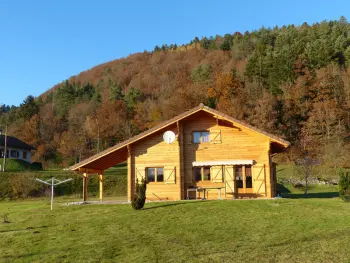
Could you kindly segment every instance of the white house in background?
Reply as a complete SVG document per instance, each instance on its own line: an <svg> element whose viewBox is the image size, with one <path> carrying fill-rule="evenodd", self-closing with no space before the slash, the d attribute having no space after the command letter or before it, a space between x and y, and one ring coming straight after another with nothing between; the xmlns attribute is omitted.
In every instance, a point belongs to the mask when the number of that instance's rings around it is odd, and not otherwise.
<svg viewBox="0 0 350 263"><path fill-rule="evenodd" d="M7 144L6 158L13 159L20 159L26 161L30 163L31 159L31 151L35 149L35 148L16 138L11 136L7 136L6 138ZM0 130L0 158L4 158L5 139L5 135L3 135Z"/></svg>

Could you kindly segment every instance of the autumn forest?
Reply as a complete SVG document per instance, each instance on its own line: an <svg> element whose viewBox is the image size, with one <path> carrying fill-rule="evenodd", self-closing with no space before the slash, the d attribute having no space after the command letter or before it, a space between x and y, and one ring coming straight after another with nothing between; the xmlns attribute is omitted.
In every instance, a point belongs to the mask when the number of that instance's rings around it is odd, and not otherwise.
<svg viewBox="0 0 350 263"><path fill-rule="evenodd" d="M234 32L221 36L196 37L186 45L176 44L157 46L153 50L135 54L97 66L54 86L39 97L28 96L20 106L0 105L0 123L8 123L9 134L15 136L32 145L36 148L32 161L42 162L45 167L66 167L139 133L202 103L255 126L286 139L292 143L290 149L279 157L285 162L293 162L307 152L311 156L331 166L342 166L349 162L350 136L350 24L342 17L337 21L325 21L313 24L291 25L272 28L263 28L250 32Z"/></svg>

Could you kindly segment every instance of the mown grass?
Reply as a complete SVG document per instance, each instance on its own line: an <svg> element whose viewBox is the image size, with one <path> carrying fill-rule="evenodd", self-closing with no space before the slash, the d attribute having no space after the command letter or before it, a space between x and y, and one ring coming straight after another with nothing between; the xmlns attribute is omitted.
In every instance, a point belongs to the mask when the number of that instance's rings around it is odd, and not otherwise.
<svg viewBox="0 0 350 263"><path fill-rule="evenodd" d="M54 211L50 212L48 200L42 200L0 203L0 214L8 213L10 224L0 223L0 262L347 262L350 257L350 206L337 198L317 199L240 200L232 201L188 201L157 203L147 203L144 210L134 212L129 205L109 205L55 206Z"/></svg>
<svg viewBox="0 0 350 263"><path fill-rule="evenodd" d="M311 185L308 196L304 196L303 191L288 184L279 186L283 196L296 199L214 201L189 201L154 203L147 203L144 210L138 211L132 210L130 205L97 205L63 206L66 202L82 200L78 197L61 196L55 199L54 211L50 211L49 198L38 198L22 201L0 202L0 262L288 262L349 262L350 254L350 204L333 197L337 196L337 186L325 185ZM110 169L110 176L126 174L126 166L121 166ZM6 212L11 223L2 223L2 217ZM39 175L48 177L53 174L45 171ZM108 197L104 199L115 199L115 197ZM63 174L59 170L56 175Z"/></svg>

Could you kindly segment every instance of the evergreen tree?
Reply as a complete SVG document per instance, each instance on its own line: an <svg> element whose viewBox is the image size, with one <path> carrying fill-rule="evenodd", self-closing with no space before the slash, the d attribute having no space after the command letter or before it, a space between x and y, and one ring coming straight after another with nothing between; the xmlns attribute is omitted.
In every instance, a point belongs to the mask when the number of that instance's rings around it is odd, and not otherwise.
<svg viewBox="0 0 350 263"><path fill-rule="evenodd" d="M114 84L110 85L110 100L122 100L124 97L123 91L121 85L119 84Z"/></svg>
<svg viewBox="0 0 350 263"><path fill-rule="evenodd" d="M340 198L344 200L346 202L350 202L350 172L348 171L344 172L343 168L342 170L341 168L339 171L339 194Z"/></svg>
<svg viewBox="0 0 350 263"><path fill-rule="evenodd" d="M131 87L133 88L129 88L125 95L125 100L129 109L133 109L137 101L142 95L141 91L139 89L135 88Z"/></svg>
<svg viewBox="0 0 350 263"><path fill-rule="evenodd" d="M25 119L26 120L28 120L33 116L39 112L39 107L36 102L34 97L30 95L29 95L23 102L20 106L19 111L19 116Z"/></svg>
<svg viewBox="0 0 350 263"><path fill-rule="evenodd" d="M232 50L231 49L233 38L230 34L226 34L224 37L223 41L220 46L220 49L226 51Z"/></svg>
<svg viewBox="0 0 350 263"><path fill-rule="evenodd" d="M201 64L194 69L191 74L191 80L195 83L206 83L210 80L212 71L212 67L208 64Z"/></svg>
<svg viewBox="0 0 350 263"><path fill-rule="evenodd" d="M137 178L137 181L136 179L135 191L131 204L133 209L138 210L142 209L144 206L146 199L146 182L144 178L142 178L140 185Z"/></svg>

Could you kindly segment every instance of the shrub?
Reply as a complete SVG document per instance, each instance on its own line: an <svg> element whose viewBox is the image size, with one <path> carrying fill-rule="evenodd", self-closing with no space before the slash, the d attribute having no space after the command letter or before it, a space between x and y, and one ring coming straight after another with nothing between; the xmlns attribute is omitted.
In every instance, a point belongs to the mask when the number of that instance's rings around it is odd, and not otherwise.
<svg viewBox="0 0 350 263"><path fill-rule="evenodd" d="M132 200L131 204L133 208L133 209L138 210L142 209L144 206L146 198L146 182L143 178L140 185L137 178L136 183L135 192L133 197Z"/></svg>
<svg viewBox="0 0 350 263"><path fill-rule="evenodd" d="M342 170L341 168L339 171L339 194L340 198L346 202L350 202L350 172L348 171L344 172L343 168Z"/></svg>
<svg viewBox="0 0 350 263"><path fill-rule="evenodd" d="M23 160L17 159L7 159L6 164L6 171L12 172L25 171L35 171L42 170L42 164L37 162L31 164Z"/></svg>
<svg viewBox="0 0 350 263"><path fill-rule="evenodd" d="M36 171L43 170L43 167L41 162L33 162L29 167L30 170L32 171Z"/></svg>
<svg viewBox="0 0 350 263"><path fill-rule="evenodd" d="M303 188L304 186L304 185L300 183L297 183L293 184L293 187L296 188Z"/></svg>

